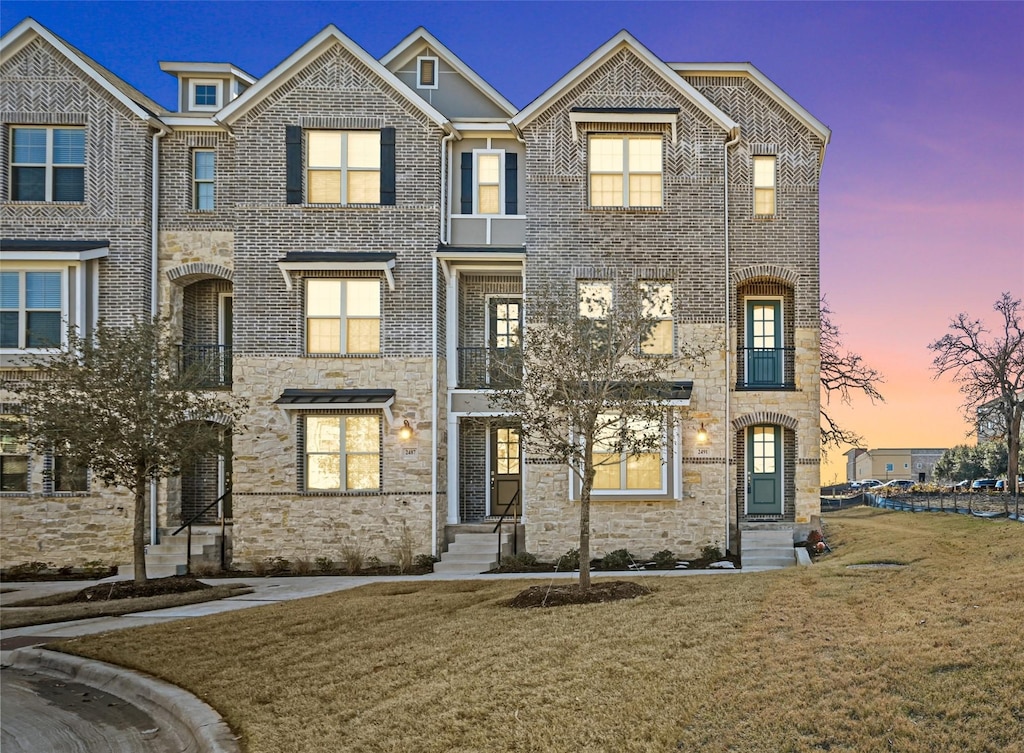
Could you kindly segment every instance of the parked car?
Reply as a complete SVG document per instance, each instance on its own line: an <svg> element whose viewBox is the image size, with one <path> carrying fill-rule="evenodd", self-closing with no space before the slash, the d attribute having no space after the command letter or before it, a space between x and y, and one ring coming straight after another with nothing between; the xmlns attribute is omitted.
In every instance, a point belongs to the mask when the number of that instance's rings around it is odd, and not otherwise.
<svg viewBox="0 0 1024 753"><path fill-rule="evenodd" d="M867 489L878 486L882 486L882 482L876 479L864 479L853 483L854 488L863 489Z"/></svg>
<svg viewBox="0 0 1024 753"><path fill-rule="evenodd" d="M997 485L997 480L989 478L989 479L975 479L971 485L971 491L977 491L994 490Z"/></svg>
<svg viewBox="0 0 1024 753"><path fill-rule="evenodd" d="M899 492L906 491L914 485L914 481L902 479L895 480L891 480L883 484L874 491L881 493L892 492Z"/></svg>

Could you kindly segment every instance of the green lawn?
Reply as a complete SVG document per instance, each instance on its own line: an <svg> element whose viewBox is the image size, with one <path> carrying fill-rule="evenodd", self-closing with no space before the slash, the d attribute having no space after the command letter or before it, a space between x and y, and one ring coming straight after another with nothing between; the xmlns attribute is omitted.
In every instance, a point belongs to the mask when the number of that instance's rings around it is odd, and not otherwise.
<svg viewBox="0 0 1024 753"><path fill-rule="evenodd" d="M828 516L827 529L834 552L810 568L738 575L646 578L656 593L633 601L542 610L511 610L503 604L529 583L509 581L379 584L327 596L65 642L63 649L136 668L188 688L223 713L251 753L366 751L510 751L563 753L579 751L831 751L927 753L962 751L1024 752L1024 526L1013 522L860 508ZM905 567L847 568L871 562L905 563Z"/></svg>

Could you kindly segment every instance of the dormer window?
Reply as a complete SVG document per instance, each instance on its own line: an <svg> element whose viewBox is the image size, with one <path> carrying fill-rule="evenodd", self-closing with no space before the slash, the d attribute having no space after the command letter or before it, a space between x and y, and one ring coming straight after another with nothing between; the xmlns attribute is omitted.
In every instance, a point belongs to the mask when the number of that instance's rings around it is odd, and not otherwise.
<svg viewBox="0 0 1024 753"><path fill-rule="evenodd" d="M434 89L438 88L438 79L437 75L438 61L437 57L422 56L417 58L417 88L424 89Z"/></svg>
<svg viewBox="0 0 1024 753"><path fill-rule="evenodd" d="M189 101L191 110L214 111L219 110L221 106L221 100L222 82L217 80L196 80L190 81L190 94Z"/></svg>

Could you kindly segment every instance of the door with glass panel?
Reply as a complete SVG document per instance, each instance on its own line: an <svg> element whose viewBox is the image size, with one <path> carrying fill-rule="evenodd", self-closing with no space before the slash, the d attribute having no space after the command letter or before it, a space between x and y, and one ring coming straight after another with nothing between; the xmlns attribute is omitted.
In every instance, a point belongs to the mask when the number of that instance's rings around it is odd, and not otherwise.
<svg viewBox="0 0 1024 753"><path fill-rule="evenodd" d="M492 425L490 429L490 470L491 474L490 515L495 516L505 515L518 517L521 513L521 452L520 433L518 427Z"/></svg>
<svg viewBox="0 0 1024 753"><path fill-rule="evenodd" d="M777 300L751 300L747 306L747 344L746 383L752 386L782 386L783 380L781 302Z"/></svg>
<svg viewBox="0 0 1024 753"><path fill-rule="evenodd" d="M523 314L522 297L493 297L488 299L488 386L494 388L511 386L519 381L521 373L521 361L518 350L521 333Z"/></svg>
<svg viewBox="0 0 1024 753"><path fill-rule="evenodd" d="M751 427L748 431L747 448L748 465L747 472L747 514L752 515L781 515L783 511L782 486L782 427L768 425Z"/></svg>

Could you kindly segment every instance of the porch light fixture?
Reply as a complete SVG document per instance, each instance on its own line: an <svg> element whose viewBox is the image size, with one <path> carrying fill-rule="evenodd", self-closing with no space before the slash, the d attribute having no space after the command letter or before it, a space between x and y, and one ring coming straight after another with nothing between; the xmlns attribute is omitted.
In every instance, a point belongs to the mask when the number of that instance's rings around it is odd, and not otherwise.
<svg viewBox="0 0 1024 753"><path fill-rule="evenodd" d="M402 426L400 428L398 434L400 440L406 441L412 438L414 432L408 419L405 419Z"/></svg>
<svg viewBox="0 0 1024 753"><path fill-rule="evenodd" d="M708 440L708 433L702 421L700 427L697 432L696 438L698 443L703 444Z"/></svg>

